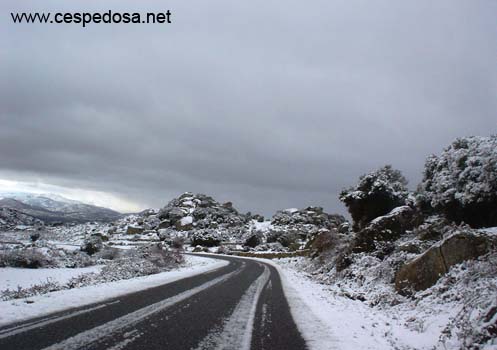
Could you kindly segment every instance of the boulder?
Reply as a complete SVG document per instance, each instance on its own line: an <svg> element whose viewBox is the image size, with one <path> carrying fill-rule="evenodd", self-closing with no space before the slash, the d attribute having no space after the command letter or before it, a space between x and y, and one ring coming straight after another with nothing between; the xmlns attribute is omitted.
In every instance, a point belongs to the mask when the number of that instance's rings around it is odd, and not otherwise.
<svg viewBox="0 0 497 350"><path fill-rule="evenodd" d="M349 222L342 222L338 227L338 229L339 233L344 234L348 234L350 231L351 227Z"/></svg>
<svg viewBox="0 0 497 350"><path fill-rule="evenodd" d="M172 226L170 220L164 220L160 222L158 226L158 229L163 229L168 228Z"/></svg>
<svg viewBox="0 0 497 350"><path fill-rule="evenodd" d="M337 237L337 231L331 231L323 229L314 236L312 238L307 244L306 247L311 249L311 257L315 257L328 250L332 249L336 245Z"/></svg>
<svg viewBox="0 0 497 350"><path fill-rule="evenodd" d="M168 213L168 217L171 221L175 221L179 220L185 216L185 214L183 210L178 208L172 208Z"/></svg>
<svg viewBox="0 0 497 350"><path fill-rule="evenodd" d="M176 220L175 226L176 230L181 231L187 231L192 229L193 225L193 218L190 216L186 216L188 217L183 217L183 218L177 221Z"/></svg>
<svg viewBox="0 0 497 350"><path fill-rule="evenodd" d="M376 249L377 245L377 242L389 242L394 241L401 237L406 231L411 230L419 224L421 220L421 218L415 209L409 206L401 206L396 208L395 208L386 215L377 218L372 221L362 230L358 232L355 241L353 251L357 253L364 252L370 252Z"/></svg>
<svg viewBox="0 0 497 350"><path fill-rule="evenodd" d="M490 251L495 242L489 236L480 234L473 234L465 232L460 232L449 237L443 241L440 247L442 256L443 256L445 263L448 268L463 261L473 259L485 254Z"/></svg>
<svg viewBox="0 0 497 350"><path fill-rule="evenodd" d="M395 277L395 289L401 294L410 294L413 290L416 291L427 289L436 283L439 278L447 272L447 269L438 246L429 249L420 256L409 263L402 266L397 273Z"/></svg>
<svg viewBox="0 0 497 350"><path fill-rule="evenodd" d="M398 292L402 294L408 294L414 291L418 291L426 289L434 285L442 275L448 272L451 266L461 263L466 260L474 259L486 253L495 248L496 244L495 238L475 231L456 231L441 242L433 246L425 252L411 261L403 265L396 274L395 279L395 287Z"/></svg>
<svg viewBox="0 0 497 350"><path fill-rule="evenodd" d="M210 247L219 246L221 242L221 240L217 233L214 231L205 230L207 231L201 231L196 233L192 235L191 240L191 245L194 246L199 246Z"/></svg>
<svg viewBox="0 0 497 350"><path fill-rule="evenodd" d="M128 225L127 228L126 233L130 235L136 234L140 234L143 233L144 229L143 227L132 225Z"/></svg>
<svg viewBox="0 0 497 350"><path fill-rule="evenodd" d="M444 217L439 216L431 216L425 219L425 222L416 228L414 232L418 237L422 241L440 241L447 232L454 228Z"/></svg>

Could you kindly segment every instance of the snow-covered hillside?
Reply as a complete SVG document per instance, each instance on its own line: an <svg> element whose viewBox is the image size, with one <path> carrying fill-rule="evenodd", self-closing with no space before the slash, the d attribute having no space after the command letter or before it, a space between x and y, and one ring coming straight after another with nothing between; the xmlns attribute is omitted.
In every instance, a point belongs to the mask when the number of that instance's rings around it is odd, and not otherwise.
<svg viewBox="0 0 497 350"><path fill-rule="evenodd" d="M56 222L77 222L81 223L91 221L100 221L107 222L115 220L123 216L119 213L110 209L87 204L72 200L53 194L10 193L0 193L0 206L9 208L16 209L26 214L37 218L47 223Z"/></svg>

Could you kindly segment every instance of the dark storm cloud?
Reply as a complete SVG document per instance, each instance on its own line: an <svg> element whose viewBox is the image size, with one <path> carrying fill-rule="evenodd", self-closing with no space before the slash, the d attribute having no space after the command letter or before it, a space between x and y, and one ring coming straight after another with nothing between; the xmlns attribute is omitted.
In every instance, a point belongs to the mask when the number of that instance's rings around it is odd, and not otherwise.
<svg viewBox="0 0 497 350"><path fill-rule="evenodd" d="M31 25L10 23L10 17L3 15L0 77L0 174L11 179L34 180L116 193L146 205L159 206L182 191L206 192L222 200L232 200L244 210L268 212L290 206L321 205L331 211L344 211L336 197L341 188L355 183L359 175L389 162L403 171L415 187L426 155L439 151L456 136L496 133L497 75L495 64L497 41L495 22L497 3L488 1L411 1L316 1L311 3L287 1L218 1L139 1L29 2L6 1L0 5L4 15L12 11L164 11L171 8L173 25L122 25L89 24L86 29L76 25Z"/></svg>

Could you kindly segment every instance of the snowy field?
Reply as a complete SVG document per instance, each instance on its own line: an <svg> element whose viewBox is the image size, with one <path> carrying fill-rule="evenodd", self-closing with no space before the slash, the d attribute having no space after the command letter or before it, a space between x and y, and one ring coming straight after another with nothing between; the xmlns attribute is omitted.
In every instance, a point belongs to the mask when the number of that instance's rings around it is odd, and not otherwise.
<svg viewBox="0 0 497 350"><path fill-rule="evenodd" d="M25 299L12 300L0 302L0 326L36 317L42 316L69 308L77 307L91 304L99 302L122 295L154 287L217 269L224 266L228 265L228 261L200 257L196 256L185 256L186 263L178 269L148 276L140 277L128 280L123 280L67 290L58 291ZM53 271L51 276L45 275L44 277L58 276L61 278L68 278L62 273L56 271L61 269L43 269ZM26 270L26 274L31 273L37 278L37 270Z"/></svg>
<svg viewBox="0 0 497 350"><path fill-rule="evenodd" d="M70 279L86 273L99 273L102 267L97 265L83 268L40 268L36 269L16 268L8 267L0 268L0 290L11 289L15 289L19 286L23 288L27 288L34 285L46 282L48 280L62 284L67 283Z"/></svg>

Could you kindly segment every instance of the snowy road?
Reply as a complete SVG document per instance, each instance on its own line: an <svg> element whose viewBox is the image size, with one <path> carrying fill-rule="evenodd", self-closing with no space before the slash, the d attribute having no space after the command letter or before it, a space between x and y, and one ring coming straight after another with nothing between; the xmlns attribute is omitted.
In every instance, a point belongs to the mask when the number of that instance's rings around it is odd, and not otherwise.
<svg viewBox="0 0 497 350"><path fill-rule="evenodd" d="M103 302L0 328L0 350L13 349L113 349L206 349L274 349L295 350L306 349L306 345L295 324L283 292L280 276L274 267L257 261L226 257L217 257L230 261L229 265L210 272L116 298Z"/></svg>

